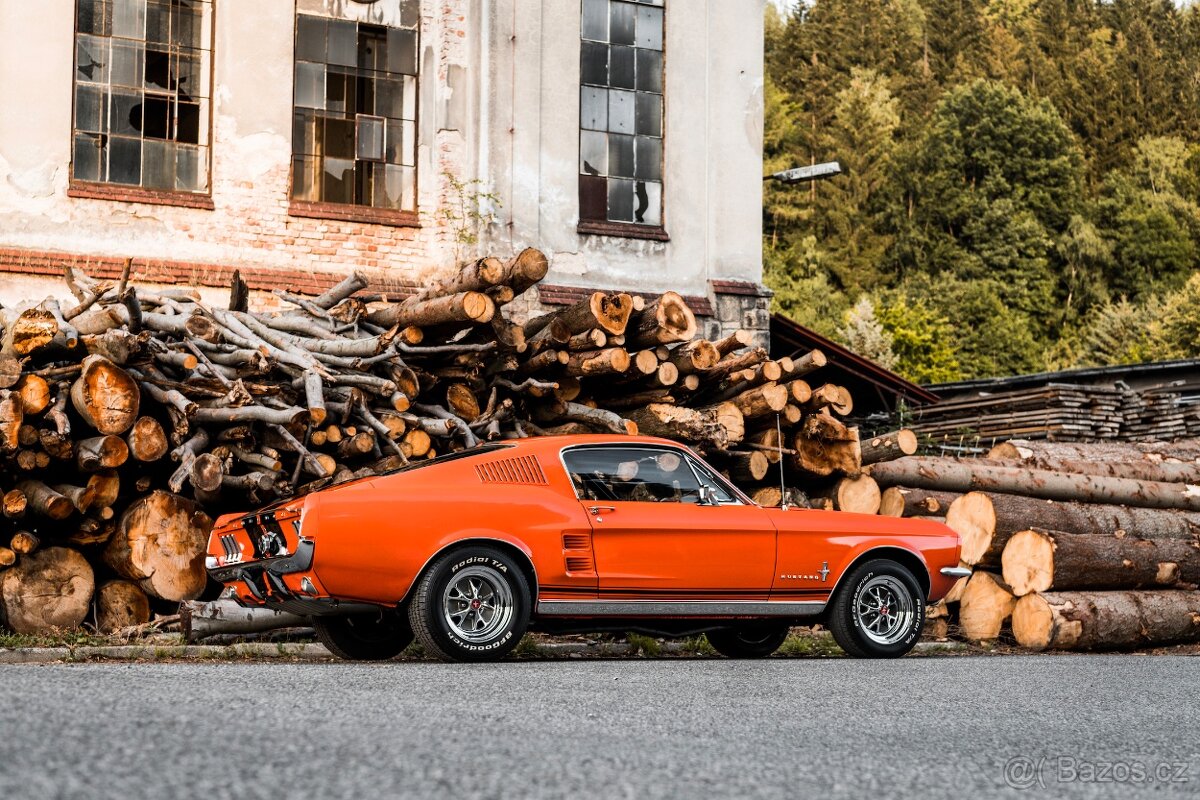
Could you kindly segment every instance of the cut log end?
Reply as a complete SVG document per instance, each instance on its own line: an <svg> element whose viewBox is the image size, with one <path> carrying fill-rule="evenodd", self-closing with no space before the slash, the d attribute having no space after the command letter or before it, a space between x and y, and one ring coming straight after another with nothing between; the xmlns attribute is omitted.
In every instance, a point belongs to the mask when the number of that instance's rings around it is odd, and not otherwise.
<svg viewBox="0 0 1200 800"><path fill-rule="evenodd" d="M992 500L983 492L969 492L952 503L946 515L946 524L960 535L962 542L961 559L970 566L979 563L991 545L996 525L996 515Z"/></svg>

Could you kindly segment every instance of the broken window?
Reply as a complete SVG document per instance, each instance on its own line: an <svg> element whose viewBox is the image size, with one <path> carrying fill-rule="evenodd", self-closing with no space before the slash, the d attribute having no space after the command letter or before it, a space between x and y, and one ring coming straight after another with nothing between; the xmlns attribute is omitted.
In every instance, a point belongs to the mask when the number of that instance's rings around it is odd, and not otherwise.
<svg viewBox="0 0 1200 800"><path fill-rule="evenodd" d="M209 151L212 0L76 0L74 104L72 175L74 180L123 184L157 190L207 192L209 183Z"/></svg>
<svg viewBox="0 0 1200 800"><path fill-rule="evenodd" d="M582 0L579 174L580 220L617 222L657 226L662 224L663 105L663 32L664 0Z"/></svg>
<svg viewBox="0 0 1200 800"><path fill-rule="evenodd" d="M391 27L306 15L297 15L293 143L292 199L303 201L350 204L410 211L416 211L416 138L419 6L417 0L403 0L402 27Z"/></svg>

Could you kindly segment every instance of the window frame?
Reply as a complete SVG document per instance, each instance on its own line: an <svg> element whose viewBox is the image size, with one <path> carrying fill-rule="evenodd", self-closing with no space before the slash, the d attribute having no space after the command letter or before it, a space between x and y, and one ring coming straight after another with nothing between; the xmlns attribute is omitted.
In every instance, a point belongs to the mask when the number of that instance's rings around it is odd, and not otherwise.
<svg viewBox="0 0 1200 800"><path fill-rule="evenodd" d="M76 94L79 49L77 41L80 0L74 0L72 4L72 54L69 175L67 196L72 198L105 200L210 210L214 210L213 183L215 97L209 96L207 119L201 122L207 125L208 142L203 166L206 176L206 190L200 191L150 188L106 181L91 181L75 178L74 140L76 133ZM207 45L209 95L216 94L216 35L220 0L210 0L210 27Z"/></svg>
<svg viewBox="0 0 1200 800"><path fill-rule="evenodd" d="M618 0L634 6L662 9L662 36L661 49L662 73L662 89L659 95L662 99L660 173L659 223L655 224L583 218L579 190L581 178L580 163L582 156L582 100L576 118L576 196L577 234L667 242L671 239L666 229L667 126L668 112L667 89L667 34L669 24L667 10L669 0L664 0L660 3L644 2L637 0ZM577 27L578 34L580 75L578 85L581 94L584 85L582 71L582 56L584 43L594 41L583 37L583 5L585 0L578 0L580 13L580 21ZM612 46L610 41L605 46Z"/></svg>
<svg viewBox="0 0 1200 800"><path fill-rule="evenodd" d="M421 49L423 37L422 19L418 18L416 28L395 28L399 30L413 30L416 36L416 71L415 77L416 92L413 123L414 146L413 159L413 191L415 206L412 210L398 209L358 204L296 199L293 194L295 146L289 134L288 179L287 183L288 215L294 217L372 224L405 228L421 228L420 209L421 170L419 164L421 120L422 76ZM299 21L301 16L312 16L328 20L352 21L341 18L302 13L297 4L293 4L293 21L291 58L292 80L291 112L293 117L297 109L296 98L295 67L300 61L297 56ZM355 127L357 132L357 118L364 115L355 113ZM386 29L392 26L379 25ZM352 20L358 25L362 21Z"/></svg>
<svg viewBox="0 0 1200 800"><path fill-rule="evenodd" d="M576 485L569 467L566 463L566 455L571 452L610 449L640 449L652 452L668 452L678 455L687 462L698 484L703 486L705 481L697 470L697 463L703 465L714 480L728 492L734 501L717 503L716 506L745 506L758 507L744 493L713 468L697 456L688 448L663 443L625 442L605 442L570 445L559 450L559 462L577 500L581 502L633 502L642 503L647 501L616 500L608 501L588 501L580 495L579 489ZM661 505L688 505L699 506L699 503L661 503ZM648 503L653 506L660 503Z"/></svg>

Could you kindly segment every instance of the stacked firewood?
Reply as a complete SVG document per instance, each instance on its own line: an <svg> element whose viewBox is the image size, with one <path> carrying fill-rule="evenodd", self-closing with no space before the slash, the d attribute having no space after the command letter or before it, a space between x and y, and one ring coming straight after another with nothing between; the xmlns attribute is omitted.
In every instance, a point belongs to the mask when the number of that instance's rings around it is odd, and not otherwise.
<svg viewBox="0 0 1200 800"><path fill-rule="evenodd" d="M597 291L568 308L522 320L504 308L545 276L548 260L531 248L510 259L480 258L401 301L368 292L368 281L356 274L315 298L278 291L250 307L247 285L235 275L227 308L205 303L193 290L136 288L125 276L107 286L74 269L65 278L74 300L0 309L0 498L0 612L6 625L20 632L79 625L86 619L104 631L144 623L152 611L204 594L203 556L214 517L486 442L545 434L604 432L661 435L693 445L763 502L780 502L779 475L826 479L837 507L854 505L834 483L900 446L893 440L861 444L844 419L854 404L845 389L803 380L825 362L820 351L772 361L744 330L714 342L697 337L696 318L680 296L672 292L650 298Z"/></svg>
<svg viewBox="0 0 1200 800"><path fill-rule="evenodd" d="M1071 444L1021 440L999 444L982 459L910 458L871 467L872 477L886 488L881 502L884 513L907 516L940 516L962 536L962 561L976 570L969 579L963 579L931 613L933 631L944 636L953 622L964 638L975 641L995 640L1010 631L1018 644L1033 649L1129 649L1200 640L1200 439L1176 442Z"/></svg>

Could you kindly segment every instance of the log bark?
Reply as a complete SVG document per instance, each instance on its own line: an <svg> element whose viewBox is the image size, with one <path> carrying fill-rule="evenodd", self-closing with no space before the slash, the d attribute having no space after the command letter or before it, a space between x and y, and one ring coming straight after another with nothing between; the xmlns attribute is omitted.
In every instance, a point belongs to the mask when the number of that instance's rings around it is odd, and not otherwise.
<svg viewBox="0 0 1200 800"><path fill-rule="evenodd" d="M542 252L534 248L526 248L505 266L505 276L503 282L510 286L516 295L521 294L543 279L548 271L548 259Z"/></svg>
<svg viewBox="0 0 1200 800"><path fill-rule="evenodd" d="M1200 641L1200 591L1160 591L1058 592L1025 595L1017 602L1012 621L1013 634L1021 646L1034 650L1056 649L1065 650L1129 650L1145 647Z"/></svg>
<svg viewBox="0 0 1200 800"><path fill-rule="evenodd" d="M121 435L131 427L138 417L140 394L138 384L130 374L104 357L92 355L84 359L81 374L71 387L70 396L76 410L87 424L102 434Z"/></svg>
<svg viewBox="0 0 1200 800"><path fill-rule="evenodd" d="M64 520L72 514L74 507L70 500L40 481L29 480L18 483L16 487L26 498L28 510L54 520Z"/></svg>
<svg viewBox="0 0 1200 800"><path fill-rule="evenodd" d="M286 628L311 628L311 619L289 613L267 608L246 608L231 600L218 600L209 602L187 601L180 604L180 622L185 641L193 643L215 635L257 633Z"/></svg>
<svg viewBox="0 0 1200 800"><path fill-rule="evenodd" d="M947 513L947 524L962 536L962 559L969 565L999 566L1003 548L1014 533L1031 528L1037 528L1083 534L1129 535L1147 539L1178 539L1188 541L1200 541L1200 514L1194 512L1050 501L1016 495L972 492L953 502Z"/></svg>
<svg viewBox="0 0 1200 800"><path fill-rule="evenodd" d="M754 336L752 332L744 329L739 329L724 338L713 343L716 350L722 358L735 351L748 347L754 343Z"/></svg>
<svg viewBox="0 0 1200 800"><path fill-rule="evenodd" d="M1032 529L1018 532L1009 539L1002 554L1003 577L1017 596L1038 592L1069 590L1159 588L1184 586L1195 589L1200 582L1200 543L1183 540L1156 540L1089 534L1076 534Z"/></svg>
<svg viewBox="0 0 1200 800"><path fill-rule="evenodd" d="M125 441L118 436L111 435L88 438L78 442L76 446L76 463L79 469L85 472L95 472L102 469L112 469L120 466L126 462L130 453L129 448Z"/></svg>
<svg viewBox="0 0 1200 800"><path fill-rule="evenodd" d="M562 323L563 328L568 337L583 333L592 329L599 329L610 335L623 335L632 313L632 298L627 294L616 293L612 294L596 291L574 304L558 311L532 318L524 326L525 336L531 337L556 320Z"/></svg>
<svg viewBox="0 0 1200 800"><path fill-rule="evenodd" d="M881 462L915 454L918 448L918 440L916 434L907 428L871 437L862 442L862 457L864 465Z"/></svg>
<svg viewBox="0 0 1200 800"><path fill-rule="evenodd" d="M729 377L734 373L747 368L752 368L768 360L767 351L761 346L727 356L711 368L700 372L699 377L703 383L715 384Z"/></svg>
<svg viewBox="0 0 1200 800"><path fill-rule="evenodd" d="M791 358L791 365L784 378L789 379L800 378L826 365L828 360L822 350L815 349L802 356Z"/></svg>
<svg viewBox="0 0 1200 800"><path fill-rule="evenodd" d="M27 555L37 549L40 544L40 539L35 535L27 531L17 531L10 540L9 547L13 552L22 555Z"/></svg>
<svg viewBox="0 0 1200 800"><path fill-rule="evenodd" d="M41 350L52 342L59 332L58 322L49 310L36 306L20 312L3 321L3 329L2 352L7 355L23 358Z"/></svg>
<svg viewBox="0 0 1200 800"><path fill-rule="evenodd" d="M0 452L17 450L20 446L20 429L23 423L24 416L19 394L8 390L0 390Z"/></svg>
<svg viewBox="0 0 1200 800"><path fill-rule="evenodd" d="M150 621L150 606L148 596L136 584L123 580L113 580L105 583L97 590L95 599L97 629L103 633L113 633L132 626L142 625Z"/></svg>
<svg viewBox="0 0 1200 800"><path fill-rule="evenodd" d="M1145 461L1160 462L1170 459L1182 462L1200 463L1200 439L1190 439L1171 443L1163 442L1124 442L1066 443L1015 439L995 446L988 453L988 458L1015 459L1025 460L1032 458L1063 459L1086 461Z"/></svg>
<svg viewBox="0 0 1200 800"><path fill-rule="evenodd" d="M679 374L690 374L714 367L721 360L721 355L715 344L703 339L695 339L673 349L670 353L667 363L673 364L677 369Z"/></svg>
<svg viewBox="0 0 1200 800"><path fill-rule="evenodd" d="M974 642L995 640L999 637L1005 621L1012 615L1016 600L1009 587L991 573L980 571L974 573L967 581L959 604L959 630L963 637Z"/></svg>
<svg viewBox="0 0 1200 800"><path fill-rule="evenodd" d="M502 283L505 278L505 266L503 262L493 257L485 257L464 265L455 273L448 277L437 281L416 293L413 298L417 302L440 296L452 295L469 291L484 292Z"/></svg>
<svg viewBox="0 0 1200 800"><path fill-rule="evenodd" d="M975 467L968 463L945 459L918 457L907 457L899 460L872 465L871 472L882 485L902 485L962 492L977 490L1016 493L1044 499L1119 504L1152 508L1170 508L1200 511L1200 488L1187 485L1055 472L1014 467Z"/></svg>
<svg viewBox="0 0 1200 800"><path fill-rule="evenodd" d="M86 559L77 551L60 547L43 549L21 558L21 563L0 573L0 607L5 625L17 633L30 634L55 629L75 629L86 619L94 590L94 573Z"/></svg>
<svg viewBox="0 0 1200 800"><path fill-rule="evenodd" d="M793 440L792 449L796 452L792 457L792 463L794 467L808 474L819 476L827 476L837 473L853 476L861 473L861 457L857 433L857 429L848 429L849 438L843 441L812 438L798 433Z"/></svg>
<svg viewBox="0 0 1200 800"><path fill-rule="evenodd" d="M730 400L742 413L745 418L754 418L776 413L782 410L787 404L788 392L786 387L770 383L739 394Z"/></svg>
<svg viewBox="0 0 1200 800"><path fill-rule="evenodd" d="M425 327L454 323L484 324L491 321L495 313L495 303L484 293L469 291L447 296L418 301L412 299L380 309L368 315L367 320L375 325L404 328L408 326Z"/></svg>
<svg viewBox="0 0 1200 800"><path fill-rule="evenodd" d="M121 576L135 582L149 595L166 600L177 601L196 598L205 587L204 557L212 521L192 502L182 497L161 491L156 491L133 502L121 517L115 534L104 552L105 562Z"/></svg>
<svg viewBox="0 0 1200 800"><path fill-rule="evenodd" d="M24 493L19 489L13 489L4 493L2 498L0 498L0 512L2 512L4 517L11 519L16 519L24 516L27 506L27 499Z"/></svg>
<svg viewBox="0 0 1200 800"><path fill-rule="evenodd" d="M738 407L731 403L721 403L715 406L695 409L663 404L653 404L632 411L628 416L638 427L639 432L644 435L668 437L724 449L740 441L744 435L744 419Z"/></svg>
<svg viewBox="0 0 1200 800"><path fill-rule="evenodd" d="M566 374L575 377L592 376L625 373L630 367L630 357L628 352L621 348L609 348L604 350L574 353L569 354L565 367Z"/></svg>
<svg viewBox="0 0 1200 800"><path fill-rule="evenodd" d="M689 341L695 336L697 329L695 316L679 294L668 291L647 305L643 309L632 314L625 332L628 345L633 348L650 347L658 345Z"/></svg>
<svg viewBox="0 0 1200 800"><path fill-rule="evenodd" d="M901 487L890 487L882 492L879 515L897 517L907 517L922 516L945 517L951 504L962 495L956 493Z"/></svg>
<svg viewBox="0 0 1200 800"><path fill-rule="evenodd" d="M728 463L730 476L737 483L756 483L762 481L767 475L770 469L771 463L763 451L752 451L729 456Z"/></svg>

